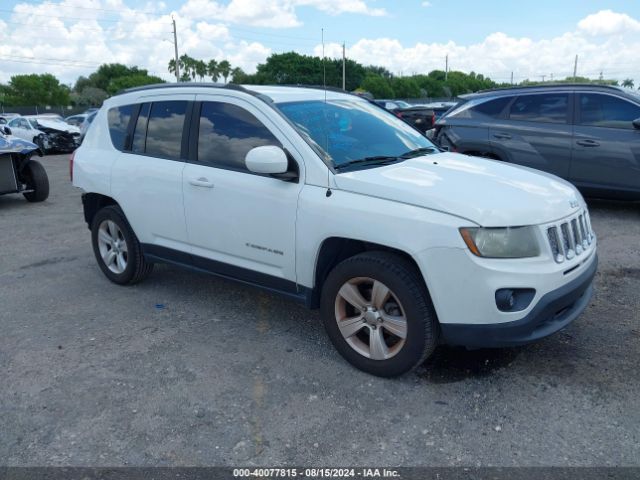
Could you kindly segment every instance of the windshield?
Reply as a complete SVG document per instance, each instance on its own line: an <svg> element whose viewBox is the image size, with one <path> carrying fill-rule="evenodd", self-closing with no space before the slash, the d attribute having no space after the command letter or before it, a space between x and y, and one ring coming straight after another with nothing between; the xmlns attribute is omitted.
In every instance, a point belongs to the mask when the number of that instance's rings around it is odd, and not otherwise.
<svg viewBox="0 0 640 480"><path fill-rule="evenodd" d="M390 113L366 101L358 99L322 100L281 103L277 105L284 115L298 127L306 138L337 168L357 160L381 156L398 157L410 151L423 148L434 148L433 144L416 130Z"/></svg>
<svg viewBox="0 0 640 480"><path fill-rule="evenodd" d="M412 106L412 105L406 102L402 101L395 101L396 104L402 108L411 108Z"/></svg>

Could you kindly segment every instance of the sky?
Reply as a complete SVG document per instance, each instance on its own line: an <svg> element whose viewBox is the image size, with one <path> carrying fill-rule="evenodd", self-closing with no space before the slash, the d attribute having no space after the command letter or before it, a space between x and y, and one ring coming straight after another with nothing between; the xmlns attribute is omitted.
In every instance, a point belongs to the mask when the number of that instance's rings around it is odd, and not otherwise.
<svg viewBox="0 0 640 480"><path fill-rule="evenodd" d="M637 88L640 84L640 0L538 0L534 1L485 0L258 0L0 0L0 82L6 82L14 74L51 72L67 84L73 84L78 76L91 74L100 64L116 62L147 69L151 73L171 81L166 65L174 54L171 18L176 20L179 52L201 59L226 59L250 73L271 54L294 51L304 54L322 55L322 30L326 56L339 57L345 41L347 57L365 64L382 65L398 75L407 75L445 68L446 56L451 70L480 73L500 82L513 80L563 78L573 74L575 56L578 55L578 75L596 78L635 79Z"/></svg>

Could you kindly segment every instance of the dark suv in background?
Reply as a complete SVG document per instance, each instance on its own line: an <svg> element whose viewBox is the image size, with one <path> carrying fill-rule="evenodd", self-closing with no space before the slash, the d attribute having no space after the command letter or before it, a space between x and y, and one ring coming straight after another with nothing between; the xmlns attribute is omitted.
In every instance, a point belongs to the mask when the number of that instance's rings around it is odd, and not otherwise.
<svg viewBox="0 0 640 480"><path fill-rule="evenodd" d="M640 200L640 94L631 90L610 86L565 84L512 88L488 91L462 96L462 101L437 122L433 137L436 143L452 151L501 160L549 172L572 182L586 195L621 199Z"/></svg>

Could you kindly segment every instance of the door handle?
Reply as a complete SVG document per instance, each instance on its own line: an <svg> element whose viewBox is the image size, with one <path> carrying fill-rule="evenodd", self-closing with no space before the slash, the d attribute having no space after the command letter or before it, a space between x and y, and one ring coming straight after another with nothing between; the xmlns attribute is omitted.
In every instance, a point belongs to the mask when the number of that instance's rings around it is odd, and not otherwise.
<svg viewBox="0 0 640 480"><path fill-rule="evenodd" d="M586 139L588 140L578 140L576 143L579 145L586 147L595 147L600 146L600 143L594 140L590 140Z"/></svg>
<svg viewBox="0 0 640 480"><path fill-rule="evenodd" d="M511 139L511 135L504 133L498 133L493 135L493 137L497 139Z"/></svg>
<svg viewBox="0 0 640 480"><path fill-rule="evenodd" d="M198 187L213 188L214 184L210 182L207 178L203 177L199 177L201 178L194 179L190 179L189 182L192 185Z"/></svg>

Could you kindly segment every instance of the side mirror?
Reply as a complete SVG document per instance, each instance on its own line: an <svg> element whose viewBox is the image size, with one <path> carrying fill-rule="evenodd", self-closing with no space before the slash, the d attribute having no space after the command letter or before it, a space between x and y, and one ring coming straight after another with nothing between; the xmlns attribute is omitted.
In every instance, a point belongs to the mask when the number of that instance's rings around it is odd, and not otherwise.
<svg viewBox="0 0 640 480"><path fill-rule="evenodd" d="M636 119L635 119L632 123L635 129L640 129L640 118Z"/></svg>
<svg viewBox="0 0 640 480"><path fill-rule="evenodd" d="M252 149L246 154L245 161L246 166L249 171L256 173L275 175L287 173L288 167L288 159L286 154L283 149L277 146L260 146Z"/></svg>
<svg viewBox="0 0 640 480"><path fill-rule="evenodd" d="M12 135L12 131L11 131L10 127L6 126L1 126L2 130L5 135Z"/></svg>

